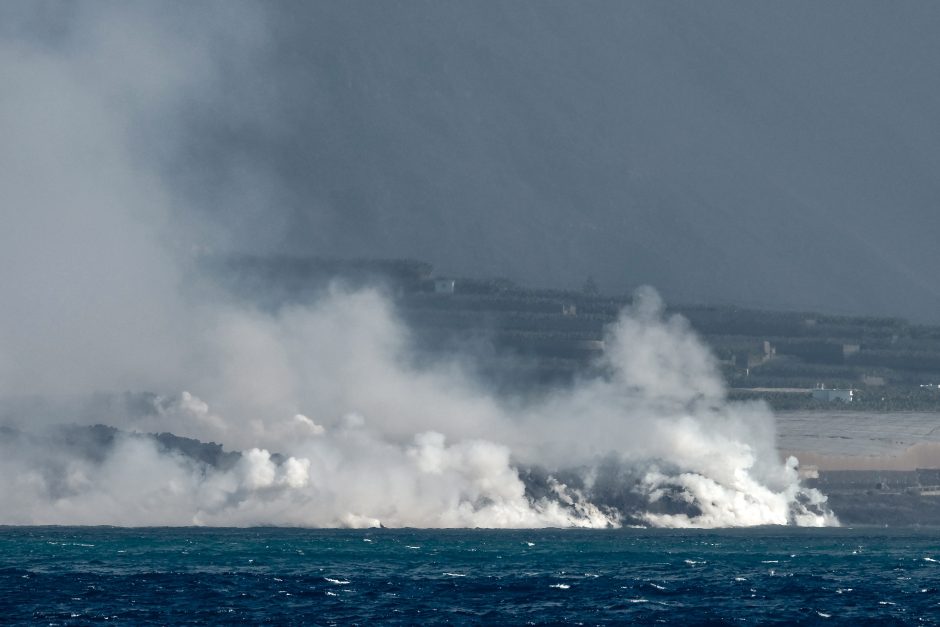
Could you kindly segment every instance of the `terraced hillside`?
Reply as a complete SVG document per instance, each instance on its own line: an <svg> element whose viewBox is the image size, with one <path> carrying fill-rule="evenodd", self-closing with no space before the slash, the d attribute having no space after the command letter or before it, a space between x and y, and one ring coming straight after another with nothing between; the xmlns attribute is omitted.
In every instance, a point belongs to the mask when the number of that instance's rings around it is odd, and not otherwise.
<svg viewBox="0 0 940 627"><path fill-rule="evenodd" d="M546 384L563 384L579 374L594 371L604 348L605 330L632 301L632 296L601 294L590 279L580 291L529 288L500 278L434 278L431 264L412 260L329 260L289 257L243 257L208 260L203 267L232 293L268 307L313 300L335 282L354 287L378 286L389 294L423 354L449 353L473 356L470 361L484 377L516 391ZM682 315L711 347L735 399L766 398L776 409L831 409L833 402L814 400L810 391L818 385L855 390L854 400L845 409L897 411L908 410L940 410L940 326L912 324L899 318L845 316L793 311L771 311L727 306L670 304L667 312Z"/></svg>

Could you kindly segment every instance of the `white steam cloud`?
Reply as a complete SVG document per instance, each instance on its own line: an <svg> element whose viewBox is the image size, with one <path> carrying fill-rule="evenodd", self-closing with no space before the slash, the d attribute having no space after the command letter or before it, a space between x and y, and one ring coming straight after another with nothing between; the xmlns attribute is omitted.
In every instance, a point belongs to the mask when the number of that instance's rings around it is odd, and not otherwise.
<svg viewBox="0 0 940 627"><path fill-rule="evenodd" d="M192 246L221 243L189 211L165 175L188 103L203 101L216 83L220 59L253 54L265 46L264 23L251 4L203 5L212 19L176 19L146 4L77 3L55 24L37 3L9 3L0 9L0 190L0 290L0 524L251 525L481 527L604 526L637 523L661 526L818 525L835 523L819 493L801 488L793 460L779 460L772 416L763 405L729 404L711 356L681 318L665 318L656 293L647 290L608 332L605 375L531 401L510 401L490 393L454 360L416 367L407 330L398 320L391 303L376 292L335 290L313 305L263 312L227 303L209 287L184 282ZM277 194L265 188L264 178L248 167L231 178L233 219L257 223L259 206ZM103 411L94 392L154 389L165 396L146 397L146 411ZM223 444L232 455L211 447L191 451L145 434L165 433ZM225 115L246 125L263 115L248 104ZM103 422L121 431L56 427Z"/></svg>
<svg viewBox="0 0 940 627"><path fill-rule="evenodd" d="M9 438L0 468L0 499L7 504L0 522L19 524L153 524L470 527L618 526L628 518L648 525L713 527L770 524L824 525L834 522L819 493L801 488L792 459L782 462L774 448L773 418L762 405L727 404L709 353L680 317L664 319L656 293L646 291L609 332L608 377L589 380L531 403L512 403L487 393L454 363L424 369L410 365L407 330L396 321L391 305L376 292L334 292L318 304L267 314L225 309L204 360L220 366L195 383L220 411L187 391L174 398L153 398L154 411L118 425L141 432L164 432L221 443L245 451L231 466L214 466L159 448L154 440L120 433L101 453L81 456L66 448L29 446L22 435ZM628 470L619 489L632 495L635 510L619 511L597 476L609 465ZM520 469L546 468L545 489L538 495L527 488ZM656 504L667 498L680 508L659 512ZM564 483L576 475L578 486Z"/></svg>

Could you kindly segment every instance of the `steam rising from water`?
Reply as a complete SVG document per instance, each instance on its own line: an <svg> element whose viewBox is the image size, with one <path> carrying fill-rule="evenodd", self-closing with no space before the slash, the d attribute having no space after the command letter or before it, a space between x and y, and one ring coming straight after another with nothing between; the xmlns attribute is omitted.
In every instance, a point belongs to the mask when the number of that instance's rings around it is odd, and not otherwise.
<svg viewBox="0 0 940 627"><path fill-rule="evenodd" d="M0 7L0 137L0 189L4 190L0 253L0 398L0 524L228 525L601 526L628 523L674 526L832 523L817 492L800 488L793 462L777 458L772 417L763 405L728 404L711 356L680 318L664 318L658 296L647 290L609 331L604 375L528 402L497 397L467 374L458 358L416 367L407 330L398 322L391 303L374 291L336 291L312 305L267 313L227 303L209 287L184 282L189 251L209 244L239 250L219 226L196 219L169 175L192 103L214 102L234 127L265 122L264 106L226 97L224 63L235 55L249 68L270 43L255 4L231 4L193 20L142 4L77 3L69 13L35 11L36 2ZM279 191L250 162L236 172L191 172L195 188L218 176L226 190L224 224L251 224L246 239L277 238L278 226L270 227ZM166 432L220 443L240 455L206 458L137 434ZM136 411L107 411L86 401L95 391L160 391ZM122 432L63 430L58 424L112 424Z"/></svg>
<svg viewBox="0 0 940 627"><path fill-rule="evenodd" d="M454 362L421 369L409 361L407 330L399 324L389 303L376 292L334 292L319 304L268 314L230 309L219 315L206 360L219 366L198 383L199 398L191 392L153 399L154 412L119 422L126 431L163 432L220 442L245 451L235 463L213 465L158 447L154 440L124 433L102 450L76 452L74 446L29 445L26 436L6 438L0 472L3 523L152 525L157 524L464 527L615 526L628 522L671 527L776 524L822 525L835 522L819 493L800 488L793 458L782 463L775 450L772 417L762 405L727 404L711 356L680 317L664 318L657 295L648 289L608 332L607 376L582 382L534 402L512 402L490 395ZM542 490L519 473L535 468L543 471ZM601 480L612 467L619 472L617 483Z"/></svg>

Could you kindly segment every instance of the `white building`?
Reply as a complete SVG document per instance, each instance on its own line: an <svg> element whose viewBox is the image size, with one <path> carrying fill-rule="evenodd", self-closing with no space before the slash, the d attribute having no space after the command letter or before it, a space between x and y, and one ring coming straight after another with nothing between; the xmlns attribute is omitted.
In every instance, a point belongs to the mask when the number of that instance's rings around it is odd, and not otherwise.
<svg viewBox="0 0 940 627"><path fill-rule="evenodd" d="M848 389L828 389L821 385L812 390L812 396L814 400L818 400L830 402L834 401L851 402L854 398L854 390Z"/></svg>

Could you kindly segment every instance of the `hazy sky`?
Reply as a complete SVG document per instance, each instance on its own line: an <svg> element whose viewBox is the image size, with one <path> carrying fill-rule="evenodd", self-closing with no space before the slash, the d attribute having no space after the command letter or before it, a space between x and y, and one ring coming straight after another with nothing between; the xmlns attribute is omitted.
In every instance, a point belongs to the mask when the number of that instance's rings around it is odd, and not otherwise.
<svg viewBox="0 0 940 627"><path fill-rule="evenodd" d="M442 274L506 276L532 285L579 287L590 274L606 291L625 292L652 283L672 302L695 301L896 315L940 322L940 177L940 83L935 79L940 50L940 5L933 2L429 2L368 2L3 3L0 24L7 72L20 67L9 51L25 49L68 61L66 79L109 104L128 143L116 159L159 181L170 216L168 238L187 248L345 256L412 257L430 261ZM46 107L58 94L40 79L25 102ZM59 100L59 123L85 124L80 111ZM32 131L19 127L26 143Z"/></svg>
<svg viewBox="0 0 940 627"><path fill-rule="evenodd" d="M560 483L537 501L527 496L516 463L555 469L578 465L590 483L605 458L639 473L634 492L655 503L666 489L701 513L638 512L654 525L830 524L821 493L800 487L795 460L775 456L772 414L763 405L728 403L714 358L681 318L664 318L660 300L650 288L607 331L602 378L587 378L529 402L489 394L454 354L428 367L416 364L393 305L375 292L331 291L316 303L268 311L232 303L190 277L190 262L202 251L422 258L450 274L501 275L539 285L578 286L591 274L604 289L625 292L644 282L659 286L670 301L712 300L935 316L933 179L935 19L915 6L836 12L835 5L734 5L590 3L308 2L56 2L0 1L0 420L13 426L0 441L0 523L247 524L474 526L607 525L610 516ZM207 470L140 438L120 438L98 459L42 439L43 426L70 421L111 423L127 431L167 431L245 451L232 469ZM131 412L109 403L125 390L153 392L149 411Z"/></svg>

